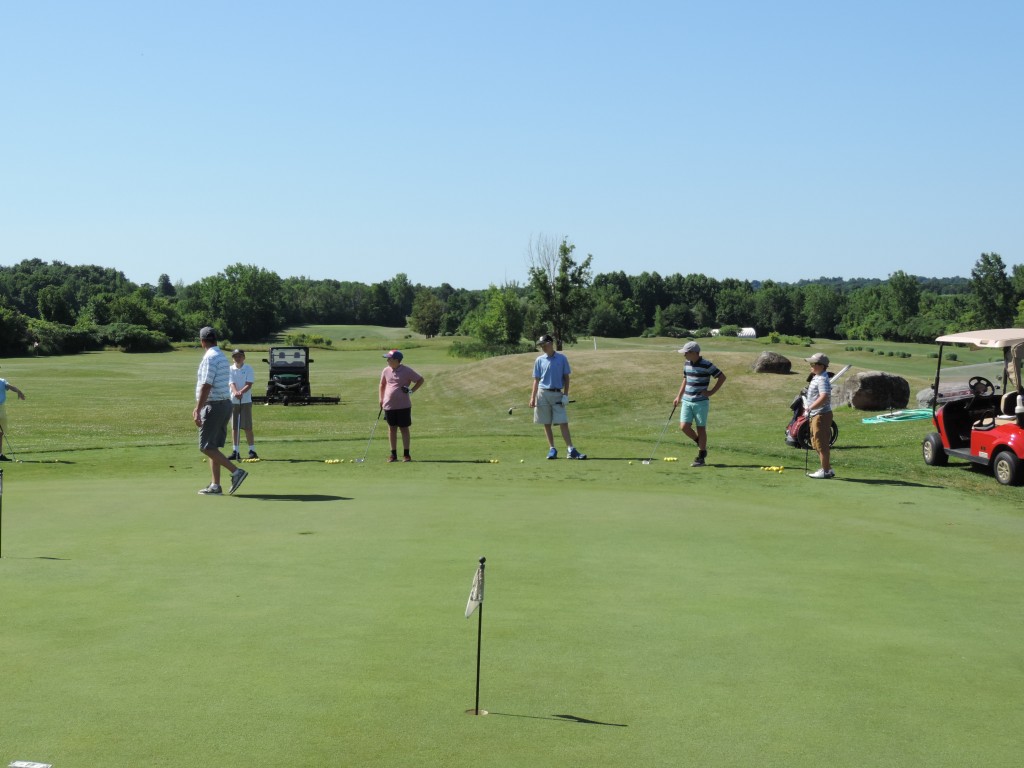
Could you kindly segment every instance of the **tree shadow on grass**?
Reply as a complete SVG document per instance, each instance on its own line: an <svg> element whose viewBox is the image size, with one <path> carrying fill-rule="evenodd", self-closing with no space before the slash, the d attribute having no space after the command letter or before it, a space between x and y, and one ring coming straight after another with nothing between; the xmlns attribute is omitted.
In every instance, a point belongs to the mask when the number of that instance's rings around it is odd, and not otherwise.
<svg viewBox="0 0 1024 768"><path fill-rule="evenodd" d="M453 464L486 464L491 463L490 460L484 459L413 459L411 463L427 464L428 463Z"/></svg>
<svg viewBox="0 0 1024 768"><path fill-rule="evenodd" d="M14 464L18 463L27 464L52 464L73 465L75 462L62 459L13 459L6 463ZM0 469L2 469L4 465L0 465Z"/></svg>
<svg viewBox="0 0 1024 768"><path fill-rule="evenodd" d="M298 463L314 463L321 464L326 462L322 459L281 459L283 458L272 459L260 458L257 462L255 461L251 463L287 463L293 464ZM250 463L245 460L241 460L241 463Z"/></svg>
<svg viewBox="0 0 1024 768"><path fill-rule="evenodd" d="M894 480L874 478L856 478L836 477L832 479L842 482L872 485L878 485L904 487L929 488L941 488L942 486L938 485L921 483L899 480Z"/></svg>
<svg viewBox="0 0 1024 768"><path fill-rule="evenodd" d="M243 494L235 493L236 497L246 498L261 501L284 501L317 502L344 501L354 500L351 497L345 497L332 495L316 494Z"/></svg>
<svg viewBox="0 0 1024 768"><path fill-rule="evenodd" d="M491 716L524 718L529 719L549 720L557 722L596 725L615 727L629 727L625 724L612 723L599 721L568 714L545 716L540 716L495 712L489 712Z"/></svg>

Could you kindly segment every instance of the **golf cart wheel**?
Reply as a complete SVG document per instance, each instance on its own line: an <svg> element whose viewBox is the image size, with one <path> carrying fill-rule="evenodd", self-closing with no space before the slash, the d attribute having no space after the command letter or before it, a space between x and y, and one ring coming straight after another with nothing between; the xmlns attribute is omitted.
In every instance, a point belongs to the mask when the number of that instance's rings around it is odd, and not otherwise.
<svg viewBox="0 0 1024 768"><path fill-rule="evenodd" d="M925 463L930 466L944 466L948 464L948 456L945 452L941 439L938 433L929 433L925 438L922 444L922 454Z"/></svg>
<svg viewBox="0 0 1024 768"><path fill-rule="evenodd" d="M993 463L993 473L996 479L1000 484L1013 486L1020 485L1022 479L1021 474L1021 462L1013 452L1009 450L1004 450L997 454Z"/></svg>
<svg viewBox="0 0 1024 768"><path fill-rule="evenodd" d="M806 422L799 427L797 438L800 447L809 450L813 450L811 438L810 426L809 422ZM837 440L839 431L837 424L833 421L831 425L830 446L834 446Z"/></svg>

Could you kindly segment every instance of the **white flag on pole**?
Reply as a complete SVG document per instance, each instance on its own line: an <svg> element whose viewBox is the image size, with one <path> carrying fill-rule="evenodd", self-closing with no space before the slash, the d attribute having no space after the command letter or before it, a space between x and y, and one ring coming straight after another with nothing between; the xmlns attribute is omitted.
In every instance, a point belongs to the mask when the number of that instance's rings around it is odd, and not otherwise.
<svg viewBox="0 0 1024 768"><path fill-rule="evenodd" d="M484 597L484 579L483 564L479 564L474 576L466 608L465 615L467 619L472 615L478 606L482 604Z"/></svg>

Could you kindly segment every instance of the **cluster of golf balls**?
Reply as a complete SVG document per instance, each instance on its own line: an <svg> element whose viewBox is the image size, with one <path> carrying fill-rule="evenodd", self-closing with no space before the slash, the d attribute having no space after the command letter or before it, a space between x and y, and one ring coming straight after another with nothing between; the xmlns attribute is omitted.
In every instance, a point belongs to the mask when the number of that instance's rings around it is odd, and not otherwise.
<svg viewBox="0 0 1024 768"><path fill-rule="evenodd" d="M490 459L489 458L488 463L495 464L499 463L499 460L497 459Z"/></svg>
<svg viewBox="0 0 1024 768"><path fill-rule="evenodd" d="M261 461L259 458L244 458L246 459L242 459L239 461L246 463L253 463Z"/></svg>
<svg viewBox="0 0 1024 768"><path fill-rule="evenodd" d="M323 463L328 464L337 464L342 463L342 459L328 459Z"/></svg>
<svg viewBox="0 0 1024 768"><path fill-rule="evenodd" d="M783 472L784 468L783 466L765 466L761 467L761 471L770 471L779 472L779 473Z"/></svg>
<svg viewBox="0 0 1024 768"><path fill-rule="evenodd" d="M665 457L662 461L669 462L677 462L679 458L675 457Z"/></svg>

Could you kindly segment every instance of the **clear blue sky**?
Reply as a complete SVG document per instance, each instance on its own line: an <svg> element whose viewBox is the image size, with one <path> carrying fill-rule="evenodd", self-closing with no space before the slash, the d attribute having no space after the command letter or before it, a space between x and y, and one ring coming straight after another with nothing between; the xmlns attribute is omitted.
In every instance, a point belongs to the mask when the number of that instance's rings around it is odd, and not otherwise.
<svg viewBox="0 0 1024 768"><path fill-rule="evenodd" d="M6 0L0 7L0 264L31 258L115 267L137 282L155 283L161 272L188 283L242 261L289 275L378 283L404 271L414 283L474 288L526 279L530 238L568 236L580 257L592 253L594 272L702 273L718 278L795 280L820 276L885 277L897 269L927 276L967 275L981 252L999 252L1008 267L1024 260L1024 2L1008 1L716 2L533 2L312 2Z"/></svg>

